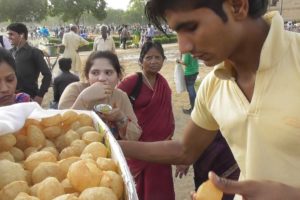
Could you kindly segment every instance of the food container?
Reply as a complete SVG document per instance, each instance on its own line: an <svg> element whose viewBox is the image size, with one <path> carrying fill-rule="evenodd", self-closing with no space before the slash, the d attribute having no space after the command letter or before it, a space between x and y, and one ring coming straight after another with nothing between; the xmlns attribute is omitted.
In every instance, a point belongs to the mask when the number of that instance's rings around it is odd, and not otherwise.
<svg viewBox="0 0 300 200"><path fill-rule="evenodd" d="M135 185L124 156L118 143L115 139L110 130L106 125L99 117L95 112L87 111L73 111L80 113L84 113L90 116L93 120L94 126L98 132L104 133L104 138L103 142L108 149L108 157L111 157L117 164L119 168L119 174L122 176L124 185L124 193L121 199L128 200L139 200L136 192ZM14 121L19 122L27 118L38 119L38 120L43 118L52 116L58 114L63 114L67 110L45 110L38 108L40 109L34 109L28 117L21 116L25 113L20 112L18 115L19 119L10 118L9 114L5 118L11 120L9 121ZM8 113L11 112L15 114L14 107L7 107ZM4 118L1 114L0 116L0 122ZM24 110L29 110L26 108L26 104L24 104ZM20 109L19 107L16 107L16 111ZM0 109L3 110L4 106Z"/></svg>

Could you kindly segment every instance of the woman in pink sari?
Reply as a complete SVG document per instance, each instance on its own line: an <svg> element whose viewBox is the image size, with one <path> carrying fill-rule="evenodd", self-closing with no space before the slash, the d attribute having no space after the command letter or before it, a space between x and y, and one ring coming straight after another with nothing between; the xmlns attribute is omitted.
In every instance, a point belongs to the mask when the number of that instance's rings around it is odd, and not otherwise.
<svg viewBox="0 0 300 200"><path fill-rule="evenodd" d="M153 141L170 140L173 135L174 129L174 119L171 102L171 90L166 80L159 72L162 68L165 57L163 49L160 43L147 42L143 46L140 53L139 61L142 68L143 81L139 93L134 102L133 107L139 124L142 129L142 134L139 140L152 142ZM172 175L171 165L159 164L130 159L128 159L127 162L134 177L137 185L137 192L140 200L174 200L175 196ZM118 87L130 95L137 83L139 75L135 74L127 77L120 83Z"/></svg>

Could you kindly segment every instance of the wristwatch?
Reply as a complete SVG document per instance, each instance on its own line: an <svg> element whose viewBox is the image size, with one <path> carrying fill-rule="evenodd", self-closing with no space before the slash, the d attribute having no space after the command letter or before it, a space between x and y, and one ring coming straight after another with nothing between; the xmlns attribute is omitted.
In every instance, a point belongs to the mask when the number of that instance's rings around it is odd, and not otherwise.
<svg viewBox="0 0 300 200"><path fill-rule="evenodd" d="M117 121L116 121L115 125L116 123L117 127L121 127L125 126L128 122L129 121L127 116L124 116L124 117Z"/></svg>

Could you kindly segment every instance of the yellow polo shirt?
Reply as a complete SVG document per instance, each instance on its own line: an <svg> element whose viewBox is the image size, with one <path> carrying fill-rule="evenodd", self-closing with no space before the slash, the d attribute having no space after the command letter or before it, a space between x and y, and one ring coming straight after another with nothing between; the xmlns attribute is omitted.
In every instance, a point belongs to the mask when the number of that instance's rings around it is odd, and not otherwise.
<svg viewBox="0 0 300 200"><path fill-rule="evenodd" d="M217 66L203 81L199 89L196 100L194 109L192 113L192 120L199 126L208 130L215 130L220 129L227 141L241 170L241 179L266 180L271 180L276 181L290 185L300 187L300 34L286 31L283 30L283 21L278 12L272 12L267 14L264 18L271 25L270 30L262 49L258 71L257 71L254 91L251 103L250 104L236 83L229 65L223 63Z"/></svg>

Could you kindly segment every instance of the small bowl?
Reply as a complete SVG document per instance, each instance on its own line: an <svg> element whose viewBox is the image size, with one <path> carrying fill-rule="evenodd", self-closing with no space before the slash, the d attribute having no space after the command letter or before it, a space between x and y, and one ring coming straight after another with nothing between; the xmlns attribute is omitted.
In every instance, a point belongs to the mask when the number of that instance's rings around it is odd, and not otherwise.
<svg viewBox="0 0 300 200"><path fill-rule="evenodd" d="M94 110L95 112L104 113L109 113L112 109L112 107L110 105L106 104L98 104L94 106Z"/></svg>

